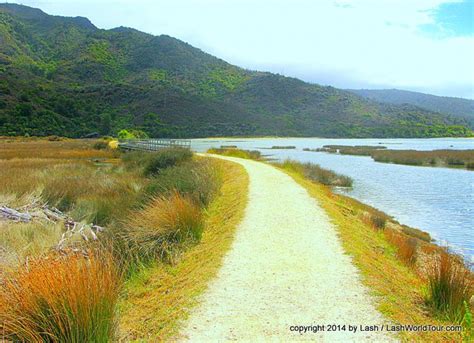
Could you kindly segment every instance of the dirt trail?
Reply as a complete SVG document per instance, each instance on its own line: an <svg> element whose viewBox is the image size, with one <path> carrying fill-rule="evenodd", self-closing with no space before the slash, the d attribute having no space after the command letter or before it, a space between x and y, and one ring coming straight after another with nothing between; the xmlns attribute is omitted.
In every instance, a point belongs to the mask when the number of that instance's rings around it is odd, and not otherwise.
<svg viewBox="0 0 474 343"><path fill-rule="evenodd" d="M360 281L357 269L353 265L350 258L344 252L335 230L325 212L309 194L289 176L271 166L254 161L223 157L222 158L242 164L246 168L250 179L248 204L244 218L237 230L235 241L225 258L219 274L200 299L200 304L193 310L180 335L181 339L196 342L221 341L286 341L305 340L328 341L386 341L394 339L384 332L360 332L360 325L381 325L386 322L373 306L374 301ZM325 325L325 330L301 334L290 331L292 325ZM328 332L328 326L333 324L357 326L357 332L342 331Z"/></svg>

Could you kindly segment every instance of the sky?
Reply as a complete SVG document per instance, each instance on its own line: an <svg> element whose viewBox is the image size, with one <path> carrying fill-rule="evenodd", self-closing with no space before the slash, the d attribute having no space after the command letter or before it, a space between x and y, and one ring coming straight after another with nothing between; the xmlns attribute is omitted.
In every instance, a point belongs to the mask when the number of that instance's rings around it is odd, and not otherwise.
<svg viewBox="0 0 474 343"><path fill-rule="evenodd" d="M99 28L107 29L119 26L131 27L154 35L167 34L187 42L209 53L236 65L253 70L269 71L302 79L310 82L342 88L364 88L368 89L397 88L439 95L474 98L474 0L190 0L23 0L14 2L39 8L49 14L87 17Z"/></svg>

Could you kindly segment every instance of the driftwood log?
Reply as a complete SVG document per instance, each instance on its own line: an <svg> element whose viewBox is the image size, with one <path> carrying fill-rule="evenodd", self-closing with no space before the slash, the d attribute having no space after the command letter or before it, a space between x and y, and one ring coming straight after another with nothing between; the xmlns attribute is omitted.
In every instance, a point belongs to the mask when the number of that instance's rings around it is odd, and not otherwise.
<svg viewBox="0 0 474 343"><path fill-rule="evenodd" d="M0 215L5 218L11 220L24 222L28 222L31 221L32 217L30 214L26 213L22 213L14 209L6 207L7 206L0 206Z"/></svg>
<svg viewBox="0 0 474 343"><path fill-rule="evenodd" d="M49 208L46 204L32 211L32 214L22 212L6 206L0 206L0 218L17 222L30 222L37 218L39 220L44 219L53 223L64 222L65 231L62 235L61 238L55 248L58 250L63 250L70 239L75 235L79 235L86 241L98 239L98 234L106 229L96 224L86 224L74 221L65 214L56 208Z"/></svg>

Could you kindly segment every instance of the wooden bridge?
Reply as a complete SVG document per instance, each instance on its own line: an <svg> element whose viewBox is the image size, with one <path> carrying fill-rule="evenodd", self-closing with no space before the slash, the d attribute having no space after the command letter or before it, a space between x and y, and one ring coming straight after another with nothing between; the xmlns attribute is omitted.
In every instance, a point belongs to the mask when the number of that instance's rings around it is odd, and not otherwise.
<svg viewBox="0 0 474 343"><path fill-rule="evenodd" d="M168 148L176 147L188 149L191 149L191 140L173 139L134 139L130 140L124 140L119 142L119 148L125 150L151 151L157 151L161 149Z"/></svg>

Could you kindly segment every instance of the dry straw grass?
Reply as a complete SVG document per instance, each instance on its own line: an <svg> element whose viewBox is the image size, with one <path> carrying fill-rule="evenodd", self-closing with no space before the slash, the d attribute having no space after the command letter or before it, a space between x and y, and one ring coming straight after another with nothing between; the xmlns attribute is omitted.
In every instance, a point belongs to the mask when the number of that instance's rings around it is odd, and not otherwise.
<svg viewBox="0 0 474 343"><path fill-rule="evenodd" d="M56 342L108 342L114 337L116 328L116 315L115 310L121 283L120 276L110 256L105 253L98 254L90 253L86 256L75 254L70 254L63 256L52 255L31 260L16 271L6 275L0 286L0 330L6 338L14 341L37 342L43 341Z"/></svg>

